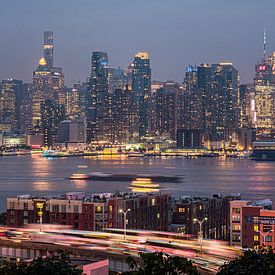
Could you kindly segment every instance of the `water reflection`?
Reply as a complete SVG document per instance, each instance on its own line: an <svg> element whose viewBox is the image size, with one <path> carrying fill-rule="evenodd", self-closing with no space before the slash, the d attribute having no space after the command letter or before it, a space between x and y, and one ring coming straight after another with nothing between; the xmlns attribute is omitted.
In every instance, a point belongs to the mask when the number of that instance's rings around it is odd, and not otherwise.
<svg viewBox="0 0 275 275"><path fill-rule="evenodd" d="M70 182L72 182L74 187L79 190L80 189L85 189L87 186L87 181L83 180L73 180Z"/></svg>
<svg viewBox="0 0 275 275"><path fill-rule="evenodd" d="M52 183L45 181L36 181L32 183L33 189L37 191L50 191L54 190L54 185ZM30 191L32 190L27 190Z"/></svg>
<svg viewBox="0 0 275 275"><path fill-rule="evenodd" d="M68 179L69 176L77 172L88 173L96 171L105 173L155 175L178 175L183 176L183 181L176 184L172 183L161 184L163 188L170 190L172 194L181 195L211 195L212 193L219 192L230 193L228 192L242 193L244 199L259 199L269 198L275 202L275 162L257 162L249 160L231 159L222 160L214 158L195 159L157 158L111 158L109 157L100 159L96 157L88 158L66 158L50 160L41 157L37 158L25 156L15 157L0 158L0 210L4 210L6 206L6 196L16 195L28 192L39 194L44 191L54 194L80 190L88 193L95 192L112 192L116 190L123 191L129 190L129 182L120 182L116 181L102 182L93 182L89 181L73 182Z"/></svg>

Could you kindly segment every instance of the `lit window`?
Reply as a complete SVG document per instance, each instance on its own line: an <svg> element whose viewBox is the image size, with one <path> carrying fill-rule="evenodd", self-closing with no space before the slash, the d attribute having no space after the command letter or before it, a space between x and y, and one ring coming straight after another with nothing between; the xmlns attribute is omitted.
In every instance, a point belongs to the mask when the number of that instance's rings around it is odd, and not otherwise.
<svg viewBox="0 0 275 275"><path fill-rule="evenodd" d="M157 219L160 219L160 213L157 213Z"/></svg>
<svg viewBox="0 0 275 275"><path fill-rule="evenodd" d="M154 207L155 203L155 198L152 198L152 204Z"/></svg>
<svg viewBox="0 0 275 275"><path fill-rule="evenodd" d="M240 208L233 208L232 211L233 213L240 214Z"/></svg>
<svg viewBox="0 0 275 275"><path fill-rule="evenodd" d="M183 213L185 212L185 208L178 208L178 212Z"/></svg>
<svg viewBox="0 0 275 275"><path fill-rule="evenodd" d="M254 235L254 240L255 242L259 241L259 236L258 235Z"/></svg>
<svg viewBox="0 0 275 275"><path fill-rule="evenodd" d="M259 226L258 225L254 225L254 232L260 231L259 230Z"/></svg>
<svg viewBox="0 0 275 275"><path fill-rule="evenodd" d="M272 236L266 236L265 238L265 242L272 242Z"/></svg>

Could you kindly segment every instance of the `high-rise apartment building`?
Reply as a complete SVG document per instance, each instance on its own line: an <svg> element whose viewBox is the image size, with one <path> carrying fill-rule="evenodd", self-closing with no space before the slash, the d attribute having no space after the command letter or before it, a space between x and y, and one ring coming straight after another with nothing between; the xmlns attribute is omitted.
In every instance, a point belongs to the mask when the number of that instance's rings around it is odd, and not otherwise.
<svg viewBox="0 0 275 275"><path fill-rule="evenodd" d="M73 88L69 89L67 87L66 92L66 114L67 118L72 119L76 119L80 114L80 93L78 89L77 88Z"/></svg>
<svg viewBox="0 0 275 275"><path fill-rule="evenodd" d="M149 54L145 52L140 52L135 55L133 68L132 73L132 87L133 95L132 112L133 120L132 130L133 134L139 136L139 138L146 136L149 132L149 109L151 94L151 74Z"/></svg>
<svg viewBox="0 0 275 275"><path fill-rule="evenodd" d="M26 134L28 131L28 130L32 128L32 84L28 83L24 83L23 88L23 99L21 103L20 110L20 128L22 131L22 132Z"/></svg>
<svg viewBox="0 0 275 275"><path fill-rule="evenodd" d="M87 112L87 142L102 142L108 140L108 131L110 115L110 95L108 89L108 58L107 53L101 52L93 52L92 57L91 76L89 82L89 88Z"/></svg>
<svg viewBox="0 0 275 275"><path fill-rule="evenodd" d="M130 115L131 101L132 91L131 91L126 88L122 88L124 89L115 89L113 94L112 97L112 108L113 128L112 132L113 136L112 139L112 143L117 144L124 144L128 142L129 142L130 119Z"/></svg>
<svg viewBox="0 0 275 275"><path fill-rule="evenodd" d="M44 146L49 147L53 146L57 141L58 129L59 124L65 117L65 109L64 105L57 105L51 100L47 99L46 101L41 104L41 127L44 138Z"/></svg>
<svg viewBox="0 0 275 275"><path fill-rule="evenodd" d="M211 87L208 95L206 95L208 103L207 104L207 131L209 135L209 140L220 141L229 141L232 135L236 130L239 126L239 121L237 109L238 105L239 81L239 74L237 70L233 67L232 63L222 63L218 64L213 64L211 67L212 72L211 83Z"/></svg>
<svg viewBox="0 0 275 275"><path fill-rule="evenodd" d="M108 77L109 93L113 93L116 89L124 89L124 88L127 84L127 80L126 73L123 69L119 68L109 68L108 71Z"/></svg>
<svg viewBox="0 0 275 275"><path fill-rule="evenodd" d="M23 81L14 79L9 79L7 80L3 80L1 85L0 96L0 123L9 124L10 124L12 130L19 130L21 129L20 124L20 108L23 98Z"/></svg>
<svg viewBox="0 0 275 275"><path fill-rule="evenodd" d="M202 95L202 91L199 87L198 72L198 68L194 66L188 66L186 69L185 77L183 82L184 86L184 92L181 94L180 107L182 111L181 114L182 114L180 123L180 128L193 129L203 129L204 126L203 121L204 114L203 103L204 99Z"/></svg>
<svg viewBox="0 0 275 275"><path fill-rule="evenodd" d="M176 138L177 125L177 121L179 117L178 110L178 100L180 88L178 83L174 82L166 82L163 87L157 90L155 94L155 130L159 135L166 134L172 139L175 140Z"/></svg>
<svg viewBox="0 0 275 275"><path fill-rule="evenodd" d="M207 64L202 64L198 67L190 66L187 67L183 84L184 84L184 89L179 98L179 109L180 115L178 124L178 128L185 129L200 129L204 131L205 139L207 141L229 141L236 130L239 126L239 110L238 106L239 86L239 76L238 72L231 63L222 63L218 64L212 64L211 66Z"/></svg>

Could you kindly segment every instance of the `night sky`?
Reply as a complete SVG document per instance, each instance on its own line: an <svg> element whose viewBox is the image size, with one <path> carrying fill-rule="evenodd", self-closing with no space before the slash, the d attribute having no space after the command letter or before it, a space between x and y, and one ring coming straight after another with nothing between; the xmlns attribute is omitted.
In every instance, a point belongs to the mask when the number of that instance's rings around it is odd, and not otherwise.
<svg viewBox="0 0 275 275"><path fill-rule="evenodd" d="M231 61L240 70L242 83L251 82L253 77L255 63L262 55L263 28L267 30L267 48L268 54L275 50L275 0L103 0L2 0L0 6L0 79L11 78L23 79L25 81L32 81L32 72L36 67L39 59L42 55L43 30L54 30L55 42L55 66L62 66L68 86L77 81L85 81L90 72L90 56L92 51L107 51L109 58L109 64L114 67L118 66L125 67L132 61L134 53L138 51L148 51L150 54L153 78L159 80L172 80L182 81L185 68L188 64L211 63L223 61Z"/></svg>

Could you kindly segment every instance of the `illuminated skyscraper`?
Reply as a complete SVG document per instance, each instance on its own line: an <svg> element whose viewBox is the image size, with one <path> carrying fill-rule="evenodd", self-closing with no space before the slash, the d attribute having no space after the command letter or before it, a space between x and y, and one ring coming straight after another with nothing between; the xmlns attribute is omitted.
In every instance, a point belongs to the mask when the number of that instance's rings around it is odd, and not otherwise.
<svg viewBox="0 0 275 275"><path fill-rule="evenodd" d="M275 52L269 56L266 55L266 35L264 32L264 49L263 56L260 62L257 63L255 67L254 90L255 116L253 121L256 128L257 139L271 139L275 138Z"/></svg>
<svg viewBox="0 0 275 275"><path fill-rule="evenodd" d="M257 129L257 135L259 139L273 139L275 136L275 86L268 85L262 86L256 85L255 88L255 92L256 114L256 118L255 125Z"/></svg>
<svg viewBox="0 0 275 275"><path fill-rule="evenodd" d="M110 112L109 114L110 106L108 80L108 58L107 53L101 52L93 52L92 57L91 76L89 82L89 88L87 112L87 142L95 142L108 141L108 127Z"/></svg>
<svg viewBox="0 0 275 275"><path fill-rule="evenodd" d="M128 142L129 142L129 137L130 117L131 97L131 93L133 93L129 90L124 88L125 89L115 89L115 90L112 96L112 119L113 117L112 126L112 143L115 144L124 144Z"/></svg>
<svg viewBox="0 0 275 275"><path fill-rule="evenodd" d="M126 74L124 70L120 68L109 68L108 70L108 74L109 92L111 93L115 93L113 92L117 89L124 89L124 87L127 82Z"/></svg>
<svg viewBox="0 0 275 275"><path fill-rule="evenodd" d="M210 65L202 64L197 67L191 66L187 67L184 82L184 90L180 97L180 117L178 127L180 129L201 129L204 133L207 141L229 141L233 134L239 126L238 109L239 81L239 76L238 72L231 63L222 63Z"/></svg>
<svg viewBox="0 0 275 275"><path fill-rule="evenodd" d="M37 68L33 73L33 83L32 104L32 126L36 128L42 127L41 126L41 104L42 104L48 99L52 100L53 98L52 87L52 74L48 67L45 59L41 58L39 62L39 64Z"/></svg>
<svg viewBox="0 0 275 275"><path fill-rule="evenodd" d="M49 125L44 121L47 121L47 116L45 116L45 113L48 109L49 104L44 105L46 101L51 103L52 108L58 109L61 108L65 108L66 99L66 95L64 85L64 75L61 68L54 67L54 53L53 36L53 32L45 31L44 34L44 58L40 58L39 64L33 75L32 98L32 126L35 131L43 132L43 126L45 129L45 125ZM44 113L43 116L43 122L42 119L42 113ZM46 144L50 144L51 143L46 142ZM42 111L42 107L44 108Z"/></svg>
<svg viewBox="0 0 275 275"><path fill-rule="evenodd" d="M219 64L213 64L211 67L212 74L211 79L211 86L206 96L207 98L207 131L209 135L209 140L214 141L229 141L236 130L239 126L239 120L237 110L238 105L239 83L239 74L237 69L233 67L232 63L221 63Z"/></svg>
<svg viewBox="0 0 275 275"><path fill-rule="evenodd" d="M44 34L44 57L48 66L49 69L51 70L53 68L54 64L54 49L53 36L53 32L51 31L45 31Z"/></svg>
<svg viewBox="0 0 275 275"><path fill-rule="evenodd" d="M133 121L132 130L136 136L137 134L141 138L145 136L149 133L149 109L151 93L151 74L149 54L145 52L140 52L135 55L134 64L132 74L132 80L133 102L133 106L132 104L133 110L132 112L133 116Z"/></svg>
<svg viewBox="0 0 275 275"><path fill-rule="evenodd" d="M27 134L28 130L32 128L32 84L30 84L24 83L23 88L24 94L23 99L21 103L20 110L20 127L23 132L23 133Z"/></svg>
<svg viewBox="0 0 275 275"><path fill-rule="evenodd" d="M202 92L199 88L198 73L198 67L189 65L186 69L185 76L183 83L184 85L184 91L182 94L181 107L182 111L181 122L181 128L188 129L203 129L204 125L203 124L203 99Z"/></svg>
<svg viewBox="0 0 275 275"><path fill-rule="evenodd" d="M23 81L14 79L10 79L6 80L3 80L2 83L0 91L0 121L5 124L10 124L12 130L20 130L20 109L21 103L23 99Z"/></svg>
<svg viewBox="0 0 275 275"><path fill-rule="evenodd" d="M156 132L160 135L165 134L169 135L171 139L175 140L176 138L177 125L177 121L179 117L178 112L178 99L180 88L178 83L172 82L168 82L164 84L164 86L156 91L155 100L155 104L156 112L155 110L156 118Z"/></svg>
<svg viewBox="0 0 275 275"><path fill-rule="evenodd" d="M53 146L57 141L58 130L58 126L61 121L64 120L65 116L65 109L64 105L57 106L52 100L47 99L46 101L41 104L41 127L44 139L44 146L49 147Z"/></svg>
<svg viewBox="0 0 275 275"><path fill-rule="evenodd" d="M71 89L67 89L66 94L66 115L68 119L76 119L80 114L80 94L78 89L77 88L73 88Z"/></svg>

